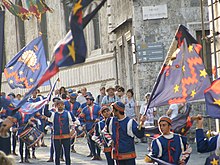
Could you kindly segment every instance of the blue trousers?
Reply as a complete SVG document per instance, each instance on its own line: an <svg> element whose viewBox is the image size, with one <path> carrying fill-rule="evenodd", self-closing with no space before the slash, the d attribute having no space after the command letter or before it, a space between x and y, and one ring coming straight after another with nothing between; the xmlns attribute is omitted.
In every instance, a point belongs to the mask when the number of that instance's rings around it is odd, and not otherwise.
<svg viewBox="0 0 220 165"><path fill-rule="evenodd" d="M119 165L136 165L135 158L131 159L125 160L116 160L116 164Z"/></svg>
<svg viewBox="0 0 220 165"><path fill-rule="evenodd" d="M53 140L54 144L55 156L55 165L60 165L60 157L62 146L63 146L65 157L66 165L70 165L71 164L70 155L70 138L66 138L68 139L55 139Z"/></svg>
<svg viewBox="0 0 220 165"><path fill-rule="evenodd" d="M22 161L23 159L23 151L24 143L25 145L25 159L28 159L28 154L29 152L27 146L19 137L19 145L20 143L19 147L19 151L21 159Z"/></svg>
<svg viewBox="0 0 220 165"><path fill-rule="evenodd" d="M111 152L105 152L105 154L107 161L108 165L114 165L115 164L114 161L111 156Z"/></svg>
<svg viewBox="0 0 220 165"><path fill-rule="evenodd" d="M50 151L50 159L54 160L53 159L54 151L53 140L51 136L51 140ZM61 147L60 156L60 158L63 158L63 147Z"/></svg>

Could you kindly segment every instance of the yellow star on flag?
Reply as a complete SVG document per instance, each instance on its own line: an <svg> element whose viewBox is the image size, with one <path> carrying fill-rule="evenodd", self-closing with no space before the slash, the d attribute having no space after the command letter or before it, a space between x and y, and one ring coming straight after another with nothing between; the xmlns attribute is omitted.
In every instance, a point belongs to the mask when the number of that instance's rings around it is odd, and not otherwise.
<svg viewBox="0 0 220 165"><path fill-rule="evenodd" d="M182 71L185 72L185 65L182 66Z"/></svg>
<svg viewBox="0 0 220 165"><path fill-rule="evenodd" d="M10 80L9 83L12 84L13 84L13 80Z"/></svg>
<svg viewBox="0 0 220 165"><path fill-rule="evenodd" d="M216 160L214 157L213 159L210 163L213 165L218 165L219 160Z"/></svg>
<svg viewBox="0 0 220 165"><path fill-rule="evenodd" d="M176 84L174 88L174 92L177 93L175 92L179 92L179 86Z"/></svg>
<svg viewBox="0 0 220 165"><path fill-rule="evenodd" d="M200 76L202 77L203 75L204 79L207 75L207 73L205 69L201 70L200 71Z"/></svg>
<svg viewBox="0 0 220 165"><path fill-rule="evenodd" d="M23 73L23 71L19 71L19 74L22 75Z"/></svg>
<svg viewBox="0 0 220 165"><path fill-rule="evenodd" d="M214 104L216 104L220 106L220 100L214 99L213 105Z"/></svg>
<svg viewBox="0 0 220 165"><path fill-rule="evenodd" d="M10 67L11 71L14 67L12 66Z"/></svg>
<svg viewBox="0 0 220 165"><path fill-rule="evenodd" d="M191 45L190 44L188 48L189 52L192 52L193 50L193 46Z"/></svg>
<svg viewBox="0 0 220 165"><path fill-rule="evenodd" d="M76 3L73 9L73 14L77 14L76 13L80 8L82 8L81 2L83 1L81 0L77 3Z"/></svg>
<svg viewBox="0 0 220 165"><path fill-rule="evenodd" d="M192 91L190 96L193 97L195 96L196 92L194 89L193 91Z"/></svg>
<svg viewBox="0 0 220 165"><path fill-rule="evenodd" d="M72 42L71 45L68 45L69 52L69 56L70 54L72 58L75 63L76 58L75 55L74 42Z"/></svg>
<svg viewBox="0 0 220 165"><path fill-rule="evenodd" d="M30 78L29 81L32 82L34 81L33 78Z"/></svg>

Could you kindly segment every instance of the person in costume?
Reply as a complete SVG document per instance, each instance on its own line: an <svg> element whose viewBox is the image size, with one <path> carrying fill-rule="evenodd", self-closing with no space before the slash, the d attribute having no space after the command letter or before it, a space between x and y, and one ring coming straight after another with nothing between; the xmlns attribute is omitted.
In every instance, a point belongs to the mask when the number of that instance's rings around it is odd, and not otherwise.
<svg viewBox="0 0 220 165"><path fill-rule="evenodd" d="M105 154L107 161L108 165L114 165L114 161L111 157L112 146L108 146L109 141L110 143L111 137L107 135L106 137L105 134L101 131L104 129L105 125L106 122L109 117L110 119L111 113L111 111L109 107L105 106L104 105L101 109L101 113L104 119L99 122L95 124L95 129L93 137L92 135L92 140L94 140L100 147L104 145L104 149L103 151Z"/></svg>
<svg viewBox="0 0 220 165"><path fill-rule="evenodd" d="M76 117L79 115L79 111L78 111L80 107L80 103L76 101L77 95L76 93L72 93L69 95L70 99L70 100L64 102L65 108L67 110L73 114L75 118ZM76 153L76 152L74 148L74 142L76 137L72 138L71 139L71 152Z"/></svg>
<svg viewBox="0 0 220 165"><path fill-rule="evenodd" d="M135 120L125 116L125 106L122 102L118 101L112 104L112 105L114 117L107 119L106 124L106 125L103 131L105 135L107 135L111 136L111 140L108 144L110 145L111 143L113 150L112 158L117 161L116 162L117 165L134 165L136 164L135 160L136 156L135 147L134 137L142 138L144 135L144 127L141 127L141 129L138 128L138 124ZM141 118L141 122L145 121L146 118L144 116Z"/></svg>
<svg viewBox="0 0 220 165"><path fill-rule="evenodd" d="M159 159L169 163L182 165L186 164L189 158L189 155L191 151L191 148L187 147L187 138L178 134L172 133L171 130L171 126L172 120L167 116L161 116L158 121L159 129L162 135L152 141L152 157L159 158Z"/></svg>
<svg viewBox="0 0 220 165"><path fill-rule="evenodd" d="M90 150L90 154L86 157L93 157L90 159L95 160L99 160L101 159L100 154L100 150L92 139L91 140L94 130L95 123L99 122L100 120L100 111L101 107L99 105L95 104L94 105L94 100L93 96L89 95L86 97L87 103L86 101L87 106L83 108L79 119L82 124L85 124L85 127L87 135L88 145Z"/></svg>
<svg viewBox="0 0 220 165"><path fill-rule="evenodd" d="M77 122L77 121L73 115L69 112L64 109L64 102L61 100L57 100L56 102L57 110L58 111L54 112L49 111L49 105L45 105L44 113L48 118L48 122L49 120L52 124L53 122L53 141L55 153L55 163L56 165L60 165L60 152L63 145L64 150L66 165L70 165L71 164L70 153L70 137L71 137L70 133L70 129L73 125L73 122Z"/></svg>

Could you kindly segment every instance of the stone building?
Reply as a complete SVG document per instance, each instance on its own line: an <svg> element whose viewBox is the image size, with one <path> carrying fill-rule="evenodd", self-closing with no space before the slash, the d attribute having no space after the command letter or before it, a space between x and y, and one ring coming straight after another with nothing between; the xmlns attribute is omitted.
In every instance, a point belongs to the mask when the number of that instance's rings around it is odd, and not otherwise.
<svg viewBox="0 0 220 165"><path fill-rule="evenodd" d="M201 23L200 0L161 0L157 1L153 0L108 0L105 5L85 29L85 33L88 49L87 59L85 63L62 69L58 75L61 80L58 86L64 86L67 88L78 88L85 86L95 95L97 95L99 87L104 85L106 86L118 84L123 85L126 89L133 88L136 100L141 102L145 93L151 91L153 87L156 78L170 45L179 24L182 24L189 28L190 32L199 39L201 35ZM57 0L46 1L49 6L54 9L54 13L47 13L44 15L41 23L37 22L36 17L23 23L8 12L6 12L5 28L5 44L6 62L8 62L22 47L33 39L38 36L40 30L43 34L48 60L52 57L53 49L57 42L64 37L68 29L68 15L71 8L63 1ZM208 16L208 7L204 8L205 29L208 33L209 29ZM3 91L10 91L10 90L4 78L2 87ZM87 12L96 6L97 1L84 11ZM16 2L25 5L24 0L16 0ZM25 90L19 89L14 92L24 93ZM48 87L42 87L42 91L48 91ZM207 6L207 2L204 2L205 6Z"/></svg>

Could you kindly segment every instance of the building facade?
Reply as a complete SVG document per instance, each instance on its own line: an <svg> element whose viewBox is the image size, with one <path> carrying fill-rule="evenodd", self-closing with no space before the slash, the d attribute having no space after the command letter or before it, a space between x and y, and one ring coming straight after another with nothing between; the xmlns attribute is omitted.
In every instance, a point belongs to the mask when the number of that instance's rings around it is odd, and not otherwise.
<svg viewBox="0 0 220 165"><path fill-rule="evenodd" d="M84 31L87 43L87 58L85 63L62 69L55 77L59 77L61 81L57 87L64 86L67 88L73 88L78 89L85 85L94 95L98 94L100 86L113 86L117 84L122 85L126 90L130 88L134 90L136 100L139 101L143 100L144 94L151 91L162 64L179 24L182 24L189 28L190 32L199 39L202 30L201 21L200 0L161 0L157 1L151 0L107 0L106 4L87 26ZM39 31L41 31L44 39L45 48L48 60L51 60L53 49L57 42L64 37L67 32L69 27L68 22L68 16L71 9L70 5L66 5L65 1L55 0L53 2L46 1L49 6L54 9L54 13L46 13L43 17L41 23L37 22L35 17L23 23L8 12L6 12L5 29L5 45L6 63L25 45L38 36ZM205 29L208 34L209 28L207 2L204 2L204 13ZM9 87L3 75L2 91L10 91ZM85 14L94 8L99 1L96 1L85 10ZM41 91L46 93L50 87L41 87ZM14 93L20 93L24 94L25 90L16 89ZM16 2L25 5L24 1L16 0Z"/></svg>

